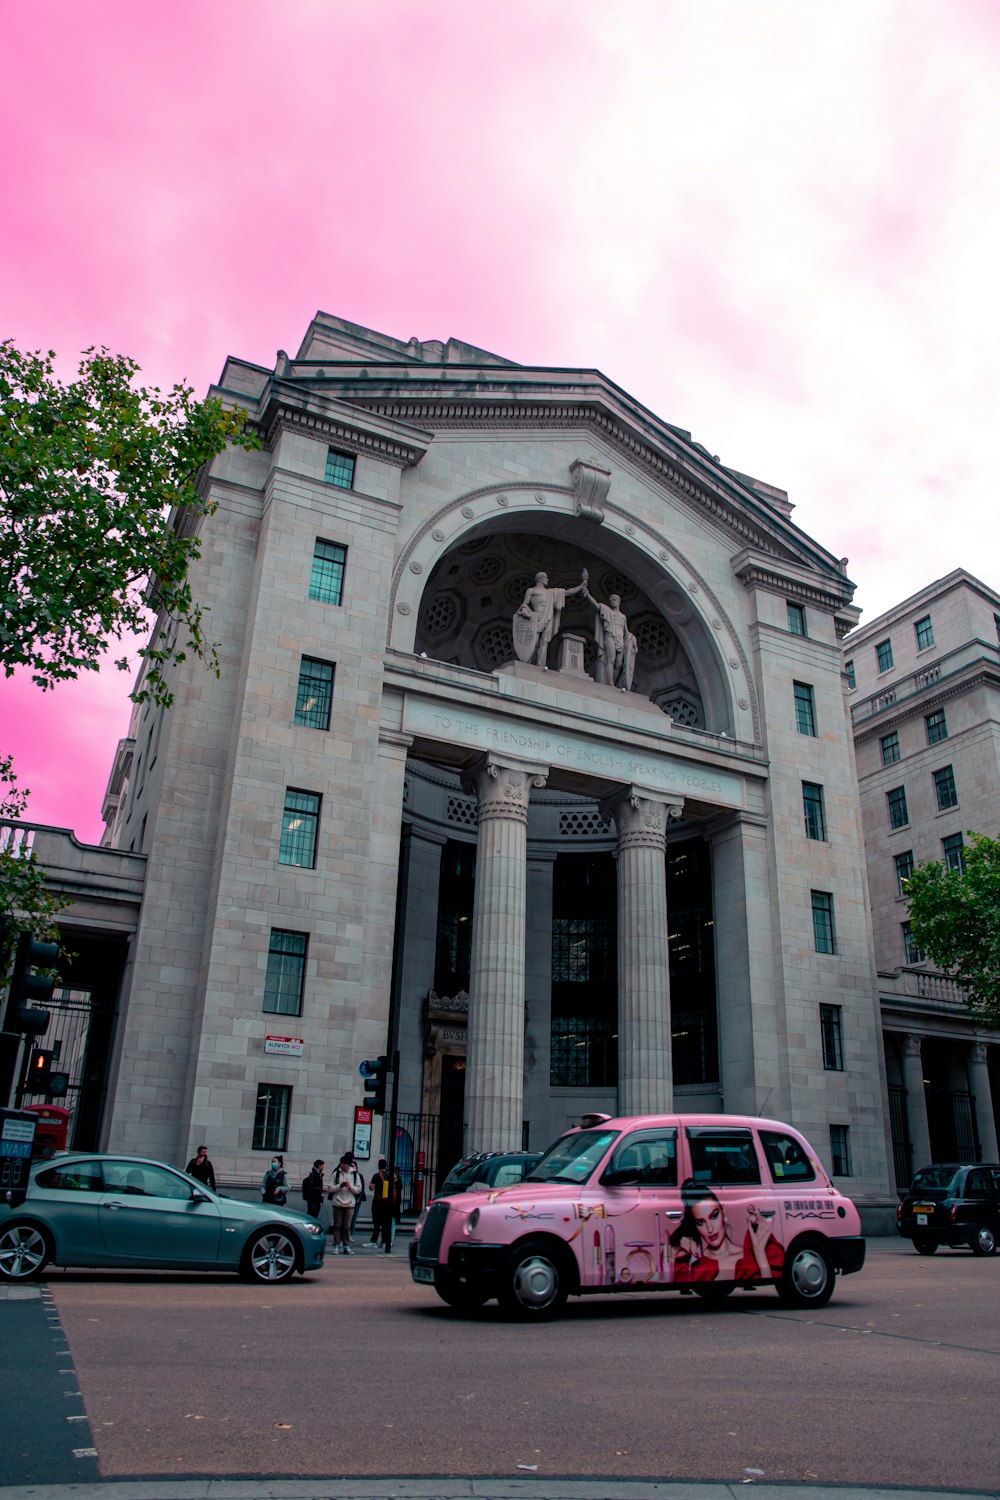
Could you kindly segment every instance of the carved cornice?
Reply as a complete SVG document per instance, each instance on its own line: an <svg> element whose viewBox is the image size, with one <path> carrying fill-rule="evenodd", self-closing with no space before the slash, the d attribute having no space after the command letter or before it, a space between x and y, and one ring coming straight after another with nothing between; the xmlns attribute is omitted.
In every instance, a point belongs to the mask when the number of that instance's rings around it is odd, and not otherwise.
<svg viewBox="0 0 1000 1500"><path fill-rule="evenodd" d="M782 572L753 560L747 560L738 564L734 570L736 575L748 591L756 590L808 605L834 615L844 607L853 593L853 586L845 578L843 591L836 591L817 581L807 581ZM851 626L845 622L844 634Z"/></svg>
<svg viewBox="0 0 1000 1500"><path fill-rule="evenodd" d="M426 446L407 442L403 439L369 431L360 425L341 418L325 415L284 404L277 404L270 415L264 439L268 447L272 447L282 432L306 433L351 452L367 454L400 469L415 466L425 454Z"/></svg>

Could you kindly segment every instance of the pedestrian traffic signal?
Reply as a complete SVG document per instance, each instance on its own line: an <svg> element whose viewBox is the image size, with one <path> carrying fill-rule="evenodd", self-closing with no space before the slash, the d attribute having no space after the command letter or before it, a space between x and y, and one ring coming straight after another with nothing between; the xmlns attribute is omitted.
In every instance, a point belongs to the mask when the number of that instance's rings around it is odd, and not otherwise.
<svg viewBox="0 0 1000 1500"><path fill-rule="evenodd" d="M54 1049L33 1048L31 1056L25 1089L26 1093L41 1093L50 1098L65 1097L68 1087L68 1075L64 1072L54 1072L51 1067L55 1057Z"/></svg>
<svg viewBox="0 0 1000 1500"><path fill-rule="evenodd" d="M32 970L53 967L59 951L58 943L36 940L32 934L25 932L20 935L12 973L7 1025L9 1030L31 1036L41 1036L48 1028L50 1013L34 1002L50 1002L56 980L53 976L38 974Z"/></svg>
<svg viewBox="0 0 1000 1500"><path fill-rule="evenodd" d="M382 1055L374 1059L365 1059L360 1067L365 1086L365 1095L362 1106L372 1109L375 1114L384 1115L386 1099L388 1064L388 1056Z"/></svg>

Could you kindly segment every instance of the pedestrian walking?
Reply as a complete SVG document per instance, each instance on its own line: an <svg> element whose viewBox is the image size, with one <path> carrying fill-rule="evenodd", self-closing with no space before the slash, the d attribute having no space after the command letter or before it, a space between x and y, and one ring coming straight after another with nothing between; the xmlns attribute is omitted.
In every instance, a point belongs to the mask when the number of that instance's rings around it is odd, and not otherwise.
<svg viewBox="0 0 1000 1500"><path fill-rule="evenodd" d="M287 1174L284 1165L283 1156L277 1155L272 1158L270 1166L264 1175L261 1183L262 1199L264 1203L284 1206L287 1200L288 1182Z"/></svg>
<svg viewBox="0 0 1000 1500"><path fill-rule="evenodd" d="M351 1225L356 1201L361 1193L361 1180L351 1152L343 1154L333 1176L328 1196L331 1202L333 1218L332 1230L336 1249L341 1254L352 1254L350 1243Z"/></svg>
<svg viewBox="0 0 1000 1500"><path fill-rule="evenodd" d="M207 1155L207 1146L203 1144L197 1147L196 1154L189 1162L185 1170L188 1175L200 1181L214 1191L216 1190L216 1181L213 1166Z"/></svg>
<svg viewBox="0 0 1000 1500"><path fill-rule="evenodd" d="M320 1216L324 1190L323 1172L325 1164L323 1160L317 1159L309 1173L304 1179L302 1185L302 1194L306 1204L306 1210L309 1215L318 1220Z"/></svg>

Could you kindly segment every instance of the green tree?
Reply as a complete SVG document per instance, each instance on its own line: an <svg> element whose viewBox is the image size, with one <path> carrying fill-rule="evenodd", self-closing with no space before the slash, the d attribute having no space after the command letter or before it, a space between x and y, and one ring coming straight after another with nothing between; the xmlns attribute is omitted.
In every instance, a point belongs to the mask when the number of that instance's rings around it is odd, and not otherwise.
<svg viewBox="0 0 1000 1500"><path fill-rule="evenodd" d="M164 670L193 653L218 674L217 651L206 635L204 612L192 595L187 569L200 552L199 522L213 510L199 481L204 467L230 443L256 448L260 440L246 428L246 413L214 399L194 401L192 389L178 384L168 394L136 384L136 362L103 349L84 352L76 380L66 385L54 375L54 354L24 353L8 340L0 346L0 661L7 675L25 665L43 691L98 667L109 644L125 635L146 633L154 610L162 611L163 627L141 653L147 669L135 699L171 703ZM126 671L130 663L123 657L115 665Z"/></svg>
<svg viewBox="0 0 1000 1500"><path fill-rule="evenodd" d="M970 832L964 855L964 870L949 868L942 862L928 862L917 867L904 886L910 905L911 934L915 945L924 950L933 963L950 974L965 988L970 1009L989 1025L1000 1026L1000 839Z"/></svg>
<svg viewBox="0 0 1000 1500"><path fill-rule="evenodd" d="M27 792L19 787L10 756L0 756L0 819L7 821L0 823L0 1000L7 979L19 932L23 930L31 931L38 938L49 941L58 940L57 915L68 902L47 889L44 872L25 836L26 830L16 827L27 805Z"/></svg>

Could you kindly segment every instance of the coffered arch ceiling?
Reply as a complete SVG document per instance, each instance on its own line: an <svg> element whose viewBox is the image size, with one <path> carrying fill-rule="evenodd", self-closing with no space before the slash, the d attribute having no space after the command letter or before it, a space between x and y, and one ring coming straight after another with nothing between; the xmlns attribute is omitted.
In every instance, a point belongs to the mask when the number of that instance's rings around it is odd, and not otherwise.
<svg viewBox="0 0 1000 1500"><path fill-rule="evenodd" d="M510 528L498 529L495 522L469 531L441 556L428 575L416 613L415 653L488 673L515 660L511 621L536 573L545 570L553 587L576 587L586 567L592 596L605 604L615 592L639 645L633 690L654 701L677 722L693 727L732 733L728 688L717 663L716 648L692 603L675 582L631 544L583 521L554 528L540 517L512 516ZM595 664L594 611L577 595L567 599L560 631L585 637L585 664L591 675ZM556 667L556 642L550 649L550 667Z"/></svg>

